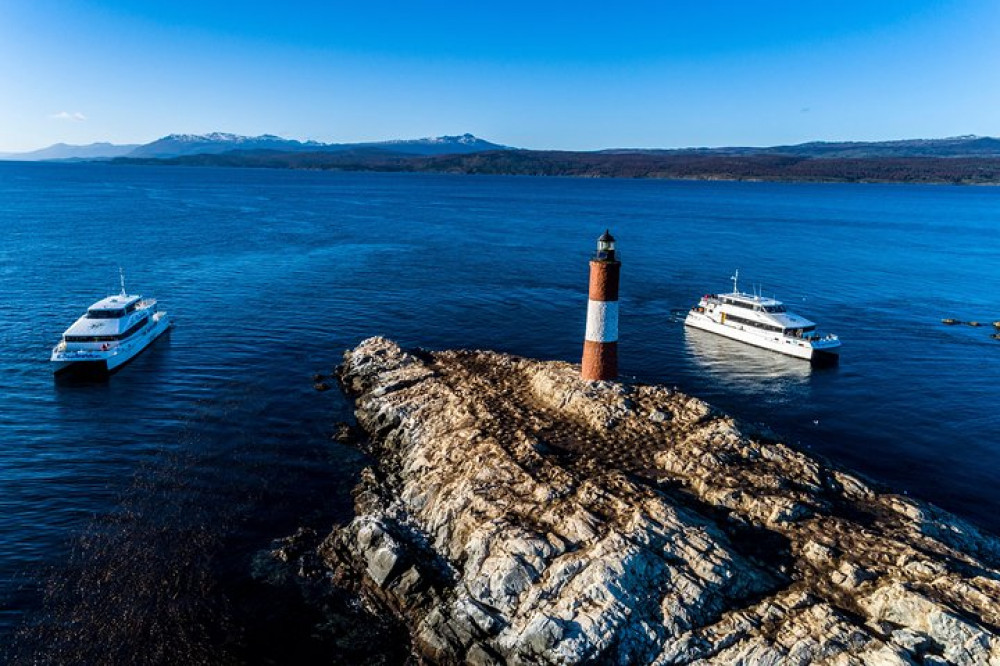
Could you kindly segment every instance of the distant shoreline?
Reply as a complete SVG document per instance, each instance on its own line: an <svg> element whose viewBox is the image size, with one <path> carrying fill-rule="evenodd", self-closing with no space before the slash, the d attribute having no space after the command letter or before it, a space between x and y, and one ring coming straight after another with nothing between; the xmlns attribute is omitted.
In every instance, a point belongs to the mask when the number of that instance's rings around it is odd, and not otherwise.
<svg viewBox="0 0 1000 666"><path fill-rule="evenodd" d="M908 157L815 158L787 155L724 155L566 152L552 151L505 150L453 155L418 156L367 152L328 153L322 152L235 151L218 154L204 154L165 158L115 158L102 163L133 165L246 167L335 171L437 173L489 175L562 176L568 177L767 182L943 184L962 185L1000 185L1000 158Z"/></svg>

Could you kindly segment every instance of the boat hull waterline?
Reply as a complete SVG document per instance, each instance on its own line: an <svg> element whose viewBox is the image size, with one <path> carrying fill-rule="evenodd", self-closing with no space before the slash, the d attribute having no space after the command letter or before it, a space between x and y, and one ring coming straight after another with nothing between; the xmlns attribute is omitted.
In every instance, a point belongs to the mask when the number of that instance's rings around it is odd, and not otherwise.
<svg viewBox="0 0 1000 666"><path fill-rule="evenodd" d="M690 312L685 319L685 325L710 332L765 349L817 363L834 363L839 361L840 340L815 341L811 342L775 333L762 335L756 331L748 330L742 325L732 326L714 321L704 313Z"/></svg>

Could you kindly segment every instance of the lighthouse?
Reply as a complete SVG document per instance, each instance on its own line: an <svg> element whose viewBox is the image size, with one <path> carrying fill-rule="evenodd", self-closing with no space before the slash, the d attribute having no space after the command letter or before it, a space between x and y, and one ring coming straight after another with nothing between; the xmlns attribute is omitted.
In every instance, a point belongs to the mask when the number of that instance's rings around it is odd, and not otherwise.
<svg viewBox="0 0 1000 666"><path fill-rule="evenodd" d="M618 303L619 279L621 265L616 256L614 237L606 230L598 240L597 251L590 262L589 296L586 329L581 372L582 379L593 381L617 379Z"/></svg>

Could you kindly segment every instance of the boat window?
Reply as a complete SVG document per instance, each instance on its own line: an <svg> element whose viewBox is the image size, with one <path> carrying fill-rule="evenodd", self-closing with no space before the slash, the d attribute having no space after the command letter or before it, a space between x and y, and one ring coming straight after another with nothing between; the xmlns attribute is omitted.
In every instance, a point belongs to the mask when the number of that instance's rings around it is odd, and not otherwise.
<svg viewBox="0 0 1000 666"><path fill-rule="evenodd" d="M87 318L92 319L115 319L124 316L125 311L121 309L107 310L98 309L96 310L88 310L87 314Z"/></svg>
<svg viewBox="0 0 1000 666"><path fill-rule="evenodd" d="M781 305L775 305L773 306L765 306L764 309L766 312L775 313L782 313L786 312L785 306Z"/></svg>
<svg viewBox="0 0 1000 666"><path fill-rule="evenodd" d="M147 325L149 321L149 317L143 317L141 320L132 326L126 331L118 336L117 335L118 339L124 339L129 337Z"/></svg>
<svg viewBox="0 0 1000 666"><path fill-rule="evenodd" d="M78 343L101 342L108 342L115 341L118 337L113 335L105 336L72 336L68 335L63 338L68 343Z"/></svg>
<svg viewBox="0 0 1000 666"><path fill-rule="evenodd" d="M727 314L726 317L726 322L732 322L741 324L763 330L778 332L784 331L781 327L768 324Z"/></svg>
<svg viewBox="0 0 1000 666"><path fill-rule="evenodd" d="M125 309L125 313L130 313L136 310L139 305L139 301L136 301L126 307Z"/></svg>

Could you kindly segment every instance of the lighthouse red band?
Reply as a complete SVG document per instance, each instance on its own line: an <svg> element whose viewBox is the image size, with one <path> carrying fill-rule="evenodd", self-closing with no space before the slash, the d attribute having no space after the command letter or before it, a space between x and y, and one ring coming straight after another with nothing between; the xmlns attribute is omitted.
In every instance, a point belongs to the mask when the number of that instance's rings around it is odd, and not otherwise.
<svg viewBox="0 0 1000 666"><path fill-rule="evenodd" d="M590 276L588 310L581 374L583 379L593 381L617 379L618 301L620 265L615 253L615 240L607 230L598 240L598 250L590 264Z"/></svg>

